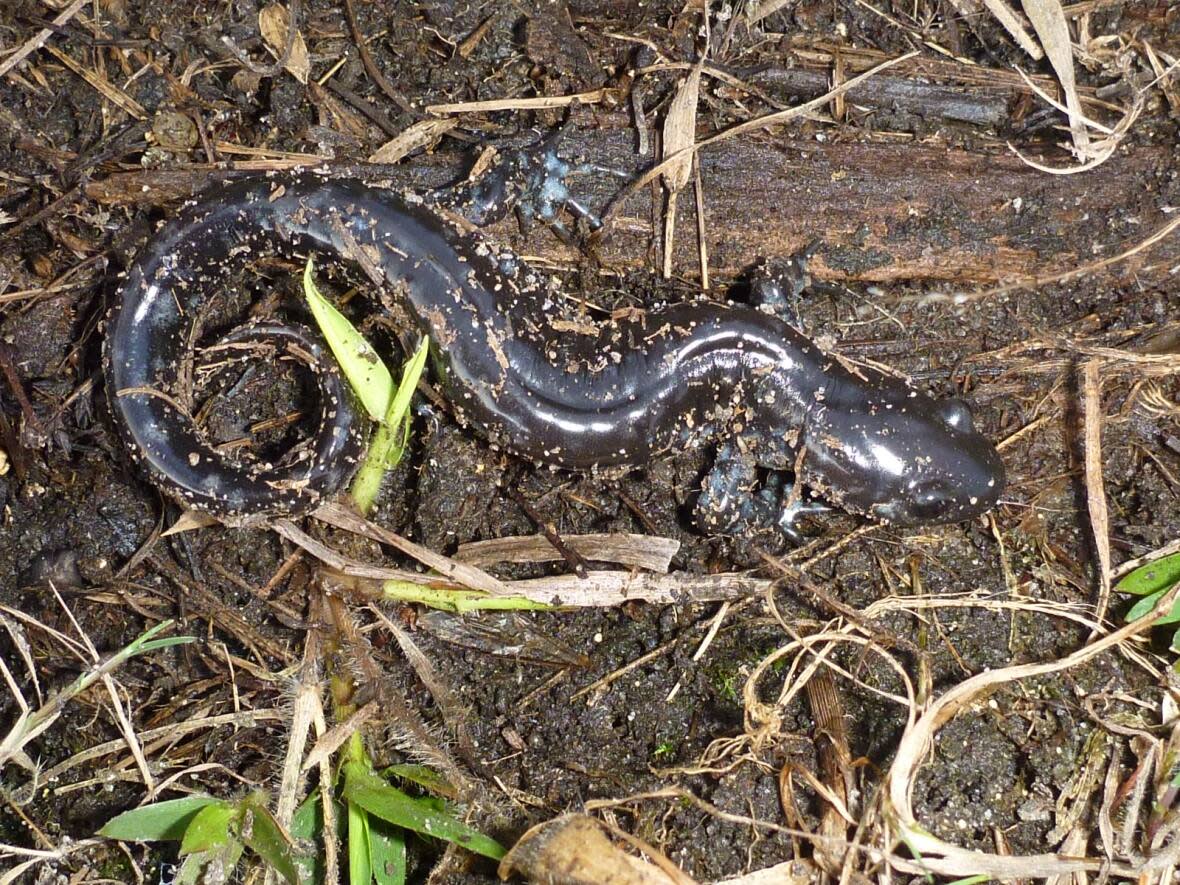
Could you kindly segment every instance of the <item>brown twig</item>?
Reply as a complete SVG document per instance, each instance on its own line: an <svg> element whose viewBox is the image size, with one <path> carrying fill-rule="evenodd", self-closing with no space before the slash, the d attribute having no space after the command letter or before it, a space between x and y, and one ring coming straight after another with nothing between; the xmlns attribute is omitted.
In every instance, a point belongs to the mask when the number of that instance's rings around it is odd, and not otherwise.
<svg viewBox="0 0 1180 885"><path fill-rule="evenodd" d="M587 579L588 573L586 560L581 554L565 543L553 523L545 520L538 513L516 488L509 488L507 493L533 523L542 531L546 539L581 579Z"/></svg>
<svg viewBox="0 0 1180 885"><path fill-rule="evenodd" d="M357 47L360 58L367 74L377 87L404 112L416 116L420 116L401 93L391 84L376 65L367 47L366 41L360 30L352 0L345 0L345 8L350 30Z"/></svg>

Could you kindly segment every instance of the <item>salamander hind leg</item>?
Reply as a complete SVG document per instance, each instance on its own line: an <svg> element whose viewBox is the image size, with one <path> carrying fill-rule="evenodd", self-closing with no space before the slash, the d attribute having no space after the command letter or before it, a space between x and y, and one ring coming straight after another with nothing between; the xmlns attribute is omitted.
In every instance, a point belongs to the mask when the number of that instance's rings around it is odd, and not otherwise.
<svg viewBox="0 0 1180 885"><path fill-rule="evenodd" d="M560 139L569 121L539 141L520 148L503 150L477 177L434 195L441 204L461 214L474 224L484 226L499 220L513 210L526 233L534 221L543 221L564 243L575 244L575 236L561 216L566 213L592 231L602 227L602 221L582 202L576 198L568 183L573 176L603 171L598 166L561 157L557 151Z"/></svg>
<svg viewBox="0 0 1180 885"><path fill-rule="evenodd" d="M813 282L807 270L808 261L818 250L820 241L814 241L806 247L788 258L761 261L755 268L749 281L749 303L758 309L776 316L793 326L801 329L800 307L804 293L811 288Z"/></svg>

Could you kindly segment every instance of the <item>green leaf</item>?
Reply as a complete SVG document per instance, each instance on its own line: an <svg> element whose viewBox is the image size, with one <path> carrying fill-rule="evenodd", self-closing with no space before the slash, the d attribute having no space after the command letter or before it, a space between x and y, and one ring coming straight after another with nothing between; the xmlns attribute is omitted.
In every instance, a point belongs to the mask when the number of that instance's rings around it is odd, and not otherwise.
<svg viewBox="0 0 1180 885"><path fill-rule="evenodd" d="M324 834L324 820L318 792L312 794L300 804L293 817L289 831L290 837L300 843L311 843L313 849L310 853L300 854L295 857L295 862L300 874L300 881L309 885L319 885L323 882L325 861L322 846L325 839L330 838L340 845L343 841L346 812L342 803L333 802L333 819L335 831L331 834Z"/></svg>
<svg viewBox="0 0 1180 885"><path fill-rule="evenodd" d="M304 292L314 317L347 379L371 417L377 422L383 419L392 400L394 386L391 374L374 349L355 328L317 289L312 276L313 264L309 257L304 274Z"/></svg>
<svg viewBox="0 0 1180 885"><path fill-rule="evenodd" d="M106 823L98 832L100 836L127 841L180 840L195 816L203 809L212 805L226 805L223 801L215 798L194 796L160 802L121 813Z"/></svg>
<svg viewBox="0 0 1180 885"><path fill-rule="evenodd" d="M369 820L370 867L373 878L378 885L405 885L407 873L407 861L404 831L390 826L380 821Z"/></svg>
<svg viewBox="0 0 1180 885"><path fill-rule="evenodd" d="M319 796L318 792L312 792L297 808L293 816L289 831L292 838L298 840L308 840L320 836L323 826L323 819L320 810Z"/></svg>
<svg viewBox="0 0 1180 885"><path fill-rule="evenodd" d="M406 363L397 389L370 444L367 454L351 485L350 493L359 511L366 515L372 507L386 470L399 463L408 444L411 421L409 406L418 381L421 376L429 350L428 339L424 338L412 357Z"/></svg>
<svg viewBox="0 0 1180 885"><path fill-rule="evenodd" d="M1117 583L1115 590L1141 596L1169 588L1180 580L1180 551L1146 564L1135 569Z"/></svg>
<svg viewBox="0 0 1180 885"><path fill-rule="evenodd" d="M191 853L204 852L230 843L231 837L229 830L230 824L239 814L239 809L234 805L222 802L208 805L197 813L184 832L179 853L183 856Z"/></svg>
<svg viewBox="0 0 1180 885"><path fill-rule="evenodd" d="M251 816L249 821L242 826L243 841L271 867L293 885L299 885L300 880L295 861L296 855L295 847L265 805L263 800L252 797L244 803L245 813Z"/></svg>
<svg viewBox="0 0 1180 885"><path fill-rule="evenodd" d="M363 808L352 802L348 802L348 838L349 884L354 885L369 885L372 879L371 856L369 825L369 816Z"/></svg>
<svg viewBox="0 0 1180 885"><path fill-rule="evenodd" d="M475 853L497 860L504 856L505 850L493 840L466 825L449 813L430 808L427 802L415 799L389 784L361 763L351 762L344 765L344 799L361 807L377 818L424 835L442 839L461 846Z"/></svg>
<svg viewBox="0 0 1180 885"><path fill-rule="evenodd" d="M1154 608L1162 596L1167 592L1168 587L1141 598L1127 613L1124 619L1128 622L1132 622L1148 615ZM1161 625L1180 622L1180 598L1174 603L1170 612L1156 621L1155 625Z"/></svg>

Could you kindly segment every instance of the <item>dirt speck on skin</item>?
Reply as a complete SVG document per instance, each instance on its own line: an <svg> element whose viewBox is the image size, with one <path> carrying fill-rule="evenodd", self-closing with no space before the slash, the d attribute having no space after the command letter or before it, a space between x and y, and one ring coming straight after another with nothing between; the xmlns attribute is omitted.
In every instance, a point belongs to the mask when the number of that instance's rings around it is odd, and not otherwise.
<svg viewBox="0 0 1180 885"><path fill-rule="evenodd" d="M251 73L225 52L226 36L264 66L255 4L124 0L87 6L49 42L144 108L136 120L44 50L0 80L0 410L0 605L0 653L33 708L94 664L76 630L105 658L166 618L197 641L132 659L117 671L121 696L158 781L180 774L183 788L233 800L256 788L275 794L291 713L291 685L311 632L344 647L321 661L382 704L364 739L377 765L408 761L391 713L396 692L478 785L470 822L508 845L530 826L598 800L617 800L613 818L702 882L814 855L783 829L817 829L829 808L797 771L822 772L823 733L799 680L815 658L784 655L762 673L750 709L742 692L762 662L799 637L839 629L866 640L829 649L847 737L851 814L866 821L907 724L903 671L923 704L978 673L1066 656L1088 640L1097 584L1086 498L1079 363L1121 349L1102 365L1102 470L1115 564L1180 538L1180 390L1176 235L1099 273L953 304L952 296L1117 255L1159 227L1180 202L1177 122L1158 86L1112 161L1069 182L1021 167L1003 144L1063 166L1059 126L1009 73L1030 65L987 15L945 21L946 4L918 2L921 37L955 49L889 75L1007 102L1010 126L985 132L891 103L848 102L841 123L809 120L710 147L701 157L715 297L743 297L740 280L764 250L821 241L816 273L837 282L803 298L804 325L848 359L882 362L940 394L965 395L981 428L1002 446L1010 484L997 511L967 525L859 533L856 519L838 512L809 520L806 574L779 537L702 538L687 518L711 452L673 453L624 475L555 473L493 450L437 404L420 406L407 460L387 477L372 519L444 555L471 541L539 531L534 516L564 535L598 532L657 533L682 542L672 568L687 575L749 570L780 581L761 598L734 601L713 633L717 602L464 618L467 643L419 622L417 609L380 603L383 614L406 626L458 703L449 708L429 692L362 597L342 600L359 631L347 642L325 610L317 563L268 530L217 527L161 537L179 513L134 471L105 412L98 359L103 317L122 268L185 196L214 181L312 156L320 163L358 163L436 104L619 87L605 102L573 109L567 144L588 161L634 173L653 161L637 153L636 106L657 127L680 74L660 68L632 81L633 68L698 58L701 25L677 3L479 4L353 4L383 86L365 70L340 1L304 0L299 28L311 51L312 84ZM1091 856L1102 857L1095 820L1108 765L1128 783L1132 754L1114 723L1149 733L1157 725L1167 663L1145 648L1137 660L1108 653L1072 670L1006 684L943 725L913 787L915 816L925 829L964 848L1022 854L1056 851L1076 804ZM95 687L67 703L61 719L23 750L54 776L36 784L14 761L3 768L5 790L21 809L0 808L0 842L38 850L74 844L146 794L104 689ZM712 60L733 76L703 82L700 137L775 108L739 84L768 66L829 73L833 47L853 72L909 50L917 33L848 0L803 0L754 25L714 15ZM589 317L698 296L693 200L682 197L674 280L656 279L660 201L641 194L623 206L608 237L584 251L568 248L540 225L524 233L505 221L490 234L556 273ZM1096 43L1079 75L1085 96L1131 94L1154 79L1137 46L1149 42L1160 58L1180 55L1178 9L1155 1L1104 5L1087 15L1089 34L1125 36L1124 69ZM484 146L528 143L563 119L555 110L460 115L457 131L381 178L420 191L458 179ZM292 420L258 444L283 449L307 419L306 380L256 364L228 402L208 390L209 434L230 442L264 419ZM265 258L210 322L210 334L251 312L301 317L292 267ZM107 842L42 867L46 875L90 869L118 881L134 876L123 853ZM348 310L382 316L367 328L393 365L410 333L363 285ZM30 40L53 13L41 2L0 5L0 43L8 50ZM413 570L407 559L310 522L307 530L354 558ZM597 210L618 190L619 179L598 171L571 184ZM494 882L494 865L479 860L439 873L436 881ZM590 664L559 666L524 641L535 634ZM437 846L411 840L413 874L423 879L438 857ZM504 579L562 573L566 563L495 568ZM323 288L338 296L364 281L329 266ZM0 691L0 733L15 723L20 707L7 687ZM171 853L132 847L147 873ZM1116 593L1108 618L1117 624L1127 601Z"/></svg>

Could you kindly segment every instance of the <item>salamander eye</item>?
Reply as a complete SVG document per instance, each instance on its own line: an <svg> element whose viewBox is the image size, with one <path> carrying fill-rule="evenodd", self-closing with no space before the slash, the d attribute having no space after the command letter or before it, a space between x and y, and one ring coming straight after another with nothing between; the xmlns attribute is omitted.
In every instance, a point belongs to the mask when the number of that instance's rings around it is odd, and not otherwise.
<svg viewBox="0 0 1180 885"><path fill-rule="evenodd" d="M972 412L963 400L956 398L950 398L939 401L939 411L940 415L947 425L956 430L967 432L974 430Z"/></svg>

